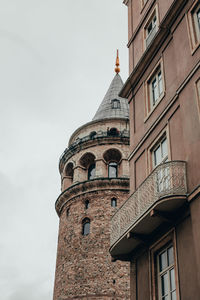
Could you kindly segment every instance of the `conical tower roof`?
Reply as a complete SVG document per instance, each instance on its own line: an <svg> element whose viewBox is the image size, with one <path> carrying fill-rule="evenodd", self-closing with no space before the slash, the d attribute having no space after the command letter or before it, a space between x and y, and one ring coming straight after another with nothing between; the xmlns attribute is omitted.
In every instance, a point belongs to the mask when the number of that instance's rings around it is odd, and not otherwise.
<svg viewBox="0 0 200 300"><path fill-rule="evenodd" d="M94 120L106 119L111 118L125 118L125 119L129 118L129 109L128 100L124 98L118 96L119 93L123 86L123 82L119 74L117 73L113 79L107 92L96 113L93 119Z"/></svg>

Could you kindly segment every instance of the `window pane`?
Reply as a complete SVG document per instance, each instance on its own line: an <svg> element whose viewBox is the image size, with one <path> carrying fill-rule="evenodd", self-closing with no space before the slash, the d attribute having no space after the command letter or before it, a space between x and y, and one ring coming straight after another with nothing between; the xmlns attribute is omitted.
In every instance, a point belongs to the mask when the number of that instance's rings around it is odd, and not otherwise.
<svg viewBox="0 0 200 300"><path fill-rule="evenodd" d="M166 138L162 141L161 145L162 151L162 159L166 157L167 156L168 156L167 140Z"/></svg>
<svg viewBox="0 0 200 300"><path fill-rule="evenodd" d="M168 277L166 272L161 278L161 292L162 296L167 296L168 294Z"/></svg>
<svg viewBox="0 0 200 300"><path fill-rule="evenodd" d="M196 14L197 14L197 18L199 30L200 30L200 7L199 9Z"/></svg>
<svg viewBox="0 0 200 300"><path fill-rule="evenodd" d="M152 22L151 22L148 27L147 30L147 31L149 35L152 30Z"/></svg>
<svg viewBox="0 0 200 300"><path fill-rule="evenodd" d="M93 164L89 167L88 172L88 180L93 179L95 176L95 164Z"/></svg>
<svg viewBox="0 0 200 300"><path fill-rule="evenodd" d="M170 291L175 291L176 290L175 281L175 276L174 267L171 271L170 269Z"/></svg>
<svg viewBox="0 0 200 300"><path fill-rule="evenodd" d="M158 78L159 92L159 96L162 94L163 90L162 76L161 71L158 73Z"/></svg>
<svg viewBox="0 0 200 300"><path fill-rule="evenodd" d="M84 224L83 227L83 235L88 235L90 232L90 223L88 222Z"/></svg>
<svg viewBox="0 0 200 300"><path fill-rule="evenodd" d="M171 300L176 300L176 291L175 291L171 293Z"/></svg>
<svg viewBox="0 0 200 300"><path fill-rule="evenodd" d="M116 178L117 176L117 163L110 163L108 169L108 174L109 178Z"/></svg>
<svg viewBox="0 0 200 300"><path fill-rule="evenodd" d="M174 258L173 251L173 247L170 247L168 250L168 264L169 266L173 264L174 264Z"/></svg>
<svg viewBox="0 0 200 300"><path fill-rule="evenodd" d="M161 255L160 253L159 259L160 271L162 271L167 268L167 251L163 252Z"/></svg>
<svg viewBox="0 0 200 300"><path fill-rule="evenodd" d="M162 160L161 155L161 149L160 144L159 146L154 152L154 165L156 166L161 163Z"/></svg>
<svg viewBox="0 0 200 300"><path fill-rule="evenodd" d="M111 201L111 205L112 207L116 207L117 205L117 200L113 198Z"/></svg>
<svg viewBox="0 0 200 300"><path fill-rule="evenodd" d="M153 105L155 105L155 104L158 99L158 90L157 81L155 78L152 82L152 95Z"/></svg>

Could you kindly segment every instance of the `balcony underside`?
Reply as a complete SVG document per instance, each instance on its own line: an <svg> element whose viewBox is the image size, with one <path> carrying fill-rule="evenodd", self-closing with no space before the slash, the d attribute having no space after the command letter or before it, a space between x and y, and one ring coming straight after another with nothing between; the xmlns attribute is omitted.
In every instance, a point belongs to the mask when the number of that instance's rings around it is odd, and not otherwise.
<svg viewBox="0 0 200 300"><path fill-rule="evenodd" d="M113 258L117 258L128 255L142 244L148 244L150 241L153 233L159 230L159 227L165 225L165 223L175 223L177 218L179 217L180 209L187 201L186 167L186 163L182 161L170 161L158 165L152 172L135 191L124 203L113 216L111 222L111 243L110 252Z"/></svg>
<svg viewBox="0 0 200 300"><path fill-rule="evenodd" d="M135 223L133 223L131 227L112 245L110 249L110 253L113 258L119 259L123 259L123 257L126 257L132 252L139 246L144 245L149 242L149 237L164 223L174 223L178 217L180 209L187 201L186 195L177 195L175 196L174 195L170 196L161 198L154 203L144 214L139 217Z"/></svg>

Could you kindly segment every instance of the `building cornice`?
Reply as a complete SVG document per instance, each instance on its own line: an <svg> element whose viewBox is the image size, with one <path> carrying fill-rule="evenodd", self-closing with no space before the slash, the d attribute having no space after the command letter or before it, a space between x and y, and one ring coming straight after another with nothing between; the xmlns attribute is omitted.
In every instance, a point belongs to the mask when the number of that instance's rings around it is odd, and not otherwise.
<svg viewBox="0 0 200 300"><path fill-rule="evenodd" d="M101 178L95 178L95 179L77 183L71 186L61 193L57 200L56 199L55 207L56 211L59 217L61 215L63 208L69 201L73 201L76 197L81 196L88 193L99 192L97 191L113 190L117 191L118 190L128 192L129 190L129 178L127 177L115 178L105 178L99 177Z"/></svg>

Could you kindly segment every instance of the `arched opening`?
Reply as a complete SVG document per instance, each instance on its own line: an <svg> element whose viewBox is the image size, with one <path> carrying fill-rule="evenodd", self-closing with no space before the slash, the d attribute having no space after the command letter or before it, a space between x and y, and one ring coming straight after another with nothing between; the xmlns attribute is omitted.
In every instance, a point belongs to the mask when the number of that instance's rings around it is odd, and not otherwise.
<svg viewBox="0 0 200 300"><path fill-rule="evenodd" d="M118 167L121 160L122 156L119 150L117 149L110 149L106 151L103 156L108 166L108 177L111 178L117 178L118 176Z"/></svg>
<svg viewBox="0 0 200 300"><path fill-rule="evenodd" d="M65 175L72 178L73 180L73 172L74 174L73 167L73 163L71 162L69 163L68 163L65 169Z"/></svg>
<svg viewBox="0 0 200 300"><path fill-rule="evenodd" d="M87 210L89 207L89 200L86 200L85 203L85 209Z"/></svg>
<svg viewBox="0 0 200 300"><path fill-rule="evenodd" d="M111 207L117 207L117 199L116 198L112 198L111 201Z"/></svg>
<svg viewBox="0 0 200 300"><path fill-rule="evenodd" d="M94 178L95 176L95 170L96 172L95 168L95 164L91 164L88 169L88 180L90 180Z"/></svg>
<svg viewBox="0 0 200 300"><path fill-rule="evenodd" d="M111 178L117 178L118 176L118 164L115 162L110 162L108 165L108 177Z"/></svg>
<svg viewBox="0 0 200 300"><path fill-rule="evenodd" d="M87 180L91 180L91 179L95 178L96 168L95 160L95 156L91 153L87 153L83 155L80 160L80 164L87 170Z"/></svg>
<svg viewBox="0 0 200 300"><path fill-rule="evenodd" d="M64 179L63 182L63 189L65 189L69 187L73 184L74 170L74 166L72 162L70 162L66 165L63 178Z"/></svg>
<svg viewBox="0 0 200 300"><path fill-rule="evenodd" d="M107 134L110 136L119 136L119 132L117 128L112 128L108 130L107 129Z"/></svg>
<svg viewBox="0 0 200 300"><path fill-rule="evenodd" d="M89 218L85 218L82 222L82 235L89 235L90 233L90 219Z"/></svg>

